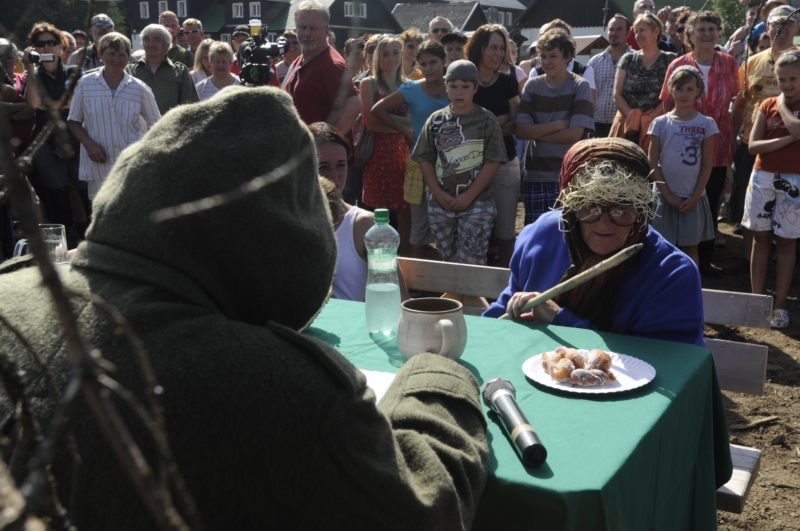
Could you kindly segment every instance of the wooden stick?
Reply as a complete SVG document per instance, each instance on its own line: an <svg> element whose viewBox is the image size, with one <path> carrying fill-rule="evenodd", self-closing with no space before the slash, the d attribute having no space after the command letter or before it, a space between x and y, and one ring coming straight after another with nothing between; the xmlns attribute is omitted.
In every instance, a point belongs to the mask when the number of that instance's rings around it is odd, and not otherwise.
<svg viewBox="0 0 800 531"><path fill-rule="evenodd" d="M613 256L599 263L587 270L562 283L557 285L529 301L522 308L521 313L524 313L549 300L583 283L634 256L643 248L643 244L639 243L620 251ZM510 319L511 317L507 312L500 317L500 319Z"/></svg>

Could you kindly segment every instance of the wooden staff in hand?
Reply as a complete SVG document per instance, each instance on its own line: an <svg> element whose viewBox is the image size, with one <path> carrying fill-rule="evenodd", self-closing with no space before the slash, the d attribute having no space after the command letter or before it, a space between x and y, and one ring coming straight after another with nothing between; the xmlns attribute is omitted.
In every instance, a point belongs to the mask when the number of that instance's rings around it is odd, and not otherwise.
<svg viewBox="0 0 800 531"><path fill-rule="evenodd" d="M577 286L614 267L639 253L644 245L640 243L623 249L611 257L601 262L581 273L557 285L541 294L535 295L519 309L517 315L503 314L499 319L504 319L517 318L523 314L553 299L562 293L570 290ZM521 296L530 296L530 294L523 294L521 291L513 296L509 303L509 307L516 307L518 304L512 304L514 297ZM553 313L558 312L553 308L548 308L543 308L544 312L555 310ZM556 303L552 303L554 307Z"/></svg>

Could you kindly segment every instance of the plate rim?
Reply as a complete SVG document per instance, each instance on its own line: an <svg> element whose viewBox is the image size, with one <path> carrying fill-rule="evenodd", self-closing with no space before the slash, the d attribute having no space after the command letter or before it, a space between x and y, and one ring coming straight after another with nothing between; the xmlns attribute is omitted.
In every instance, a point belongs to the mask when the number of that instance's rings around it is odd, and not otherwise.
<svg viewBox="0 0 800 531"><path fill-rule="evenodd" d="M535 359L540 358L545 353L554 352L554 348L553 350L541 352L525 360L522 365L522 372L528 380L553 389L569 393L598 395L627 392L638 389L645 386L654 380L657 374L656 369L649 363L640 358L603 349L607 353L612 356L612 369L615 356L624 363L624 358L635 360L644 365L646 382L638 383L634 387L618 388L614 388L602 386L590 386L586 387L572 386L566 386L558 383L550 377L549 381L536 379L528 375L525 369L527 365L533 364ZM593 349L578 349L581 350L595 350ZM539 367L541 367L541 361L539 361Z"/></svg>

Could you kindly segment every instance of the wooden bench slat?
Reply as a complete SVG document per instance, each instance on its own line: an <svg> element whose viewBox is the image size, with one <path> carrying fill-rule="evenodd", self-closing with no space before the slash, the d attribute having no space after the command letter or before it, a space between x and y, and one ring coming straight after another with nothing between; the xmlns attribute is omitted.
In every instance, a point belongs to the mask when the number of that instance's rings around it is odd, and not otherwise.
<svg viewBox="0 0 800 531"><path fill-rule="evenodd" d="M740 514L743 510L750 490L757 476L760 465L761 451L757 449L730 444L731 454L734 467L731 480L723 486L717 490L717 509Z"/></svg>
<svg viewBox="0 0 800 531"><path fill-rule="evenodd" d="M409 258L398 258L398 262L407 285L411 289L441 293L446 292L497 299L502 291L508 286L510 275L510 269L501 268L413 259Z"/></svg>
<svg viewBox="0 0 800 531"><path fill-rule="evenodd" d="M706 348L712 352L721 389L736 392L757 395L763 395L765 391L766 370L768 347L761 345L755 345L716 339L706 338Z"/></svg>
<svg viewBox="0 0 800 531"><path fill-rule="evenodd" d="M771 296L703 289L702 292L704 312L704 319L706 323L761 328L769 329L772 316L772 308L773 300Z"/></svg>

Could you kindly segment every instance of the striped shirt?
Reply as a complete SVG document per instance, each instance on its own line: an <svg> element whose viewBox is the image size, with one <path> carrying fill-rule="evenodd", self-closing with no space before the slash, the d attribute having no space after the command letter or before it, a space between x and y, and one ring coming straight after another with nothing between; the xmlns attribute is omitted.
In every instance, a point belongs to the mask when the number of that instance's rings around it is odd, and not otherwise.
<svg viewBox="0 0 800 531"><path fill-rule="evenodd" d="M150 88L141 81L125 73L112 98L112 93L103 76L104 66L96 71L85 74L77 85L72 100L68 120L82 123L89 137L104 149L106 162L102 163L95 162L90 159L85 148L81 145L79 179L86 181L104 180L107 176L121 153L125 148L141 139L147 131L161 116Z"/></svg>
<svg viewBox="0 0 800 531"><path fill-rule="evenodd" d="M212 82L212 77L208 77L196 84L196 88L200 101L204 101L210 98L216 94L221 90ZM240 80L231 74L233 81L232 85L240 85Z"/></svg>
<svg viewBox="0 0 800 531"><path fill-rule="evenodd" d="M617 62L616 64L611 55L609 46L603 53L594 56L588 61L588 66L593 68L596 85L597 97L596 107L594 116L597 123L608 124L612 124L618 109L613 100L616 71ZM631 48L626 46L625 53L632 52Z"/></svg>
<svg viewBox="0 0 800 531"><path fill-rule="evenodd" d="M593 106L591 90L588 81L576 74L568 73L564 82L556 88L550 88L547 83L545 74L527 81L522 93L516 123L527 124L542 124L559 120L569 120L569 127L579 126L589 130L594 130ZM563 157L573 144L567 143L557 143L540 140L532 140L526 154L525 166L526 172L524 182L558 182Z"/></svg>

